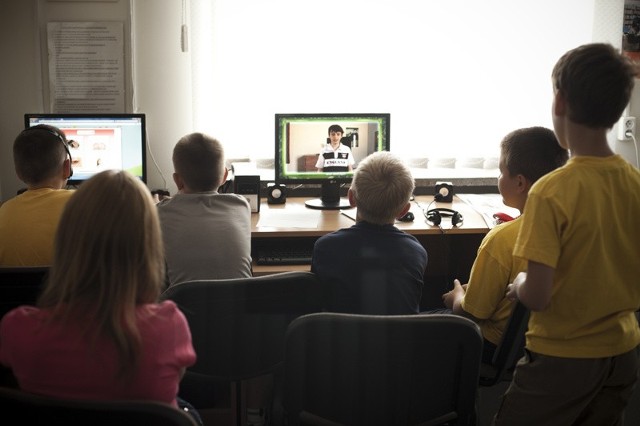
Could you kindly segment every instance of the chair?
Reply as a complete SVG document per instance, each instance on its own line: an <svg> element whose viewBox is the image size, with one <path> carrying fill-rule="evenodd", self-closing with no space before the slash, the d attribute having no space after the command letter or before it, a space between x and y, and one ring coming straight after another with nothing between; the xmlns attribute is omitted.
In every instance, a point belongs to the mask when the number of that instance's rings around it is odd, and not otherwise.
<svg viewBox="0 0 640 426"><path fill-rule="evenodd" d="M199 380L206 379L235 383L235 399L234 403L236 423L240 425L243 418L241 381L280 371L284 357L284 338L288 324L297 316L322 310L322 288L315 275L310 272L294 271L241 279L199 280L186 282L169 287L163 294L163 298L175 301L188 320L197 357L196 364L188 369L184 380ZM185 398L197 407L202 409L191 398Z"/></svg>
<svg viewBox="0 0 640 426"><path fill-rule="evenodd" d="M6 313L17 306L24 305L34 305L49 271L49 266L39 266L37 267L0 267L0 318Z"/></svg>
<svg viewBox="0 0 640 426"><path fill-rule="evenodd" d="M472 425L475 421L475 401L482 347L482 337L479 327L471 320L458 316L441 314L384 316L346 314L342 313L317 313L300 317L291 323L287 332L285 347L284 407L288 426L301 425L438 425L445 424Z"/></svg>
<svg viewBox="0 0 640 426"><path fill-rule="evenodd" d="M121 400L101 401L89 400L63 399L33 394L16 389L0 387L0 410L4 419L13 418L15 423L3 422L3 424L48 425L63 425L72 426L76 425L109 426L138 426L143 425L166 426L197 426L196 422L191 416L169 404L153 401L131 400L127 401Z"/></svg>
<svg viewBox="0 0 640 426"><path fill-rule="evenodd" d="M524 352L525 339L524 338L528 323L529 315L530 311L519 301L515 301L514 305L501 340L497 346L491 364L482 364L481 366L479 382L480 386L492 386L501 381L506 380L510 381L515 365Z"/></svg>

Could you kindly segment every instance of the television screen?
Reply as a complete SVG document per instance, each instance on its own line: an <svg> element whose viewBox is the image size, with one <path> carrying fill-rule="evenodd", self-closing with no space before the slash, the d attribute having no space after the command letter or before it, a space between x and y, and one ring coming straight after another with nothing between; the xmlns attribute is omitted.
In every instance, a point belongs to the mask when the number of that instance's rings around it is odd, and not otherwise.
<svg viewBox="0 0 640 426"><path fill-rule="evenodd" d="M301 184L310 183L321 184L322 190L320 199L307 201L306 205L311 208L326 209L349 208L348 200L339 198L340 185L351 182L353 174L361 160L375 151L390 151L390 113L332 113L301 114L275 114L275 182L283 184Z"/></svg>
<svg viewBox="0 0 640 426"><path fill-rule="evenodd" d="M106 169L126 170L139 177L143 182L147 183L146 166L146 122L144 114L25 114L25 129L40 124L47 124L59 128L66 136L72 161L73 175L68 181L68 185L77 185Z"/></svg>

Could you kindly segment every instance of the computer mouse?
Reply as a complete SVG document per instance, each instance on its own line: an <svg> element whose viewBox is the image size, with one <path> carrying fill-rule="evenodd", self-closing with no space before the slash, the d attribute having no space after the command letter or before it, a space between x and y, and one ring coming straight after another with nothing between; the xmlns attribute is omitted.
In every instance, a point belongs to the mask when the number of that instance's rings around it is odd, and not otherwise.
<svg viewBox="0 0 640 426"><path fill-rule="evenodd" d="M494 221L495 219L496 224L498 224L514 220L514 218L509 215L505 213L499 212L497 212L493 214Z"/></svg>
<svg viewBox="0 0 640 426"><path fill-rule="evenodd" d="M399 221L404 222L409 222L414 221L415 217L413 213L410 211L404 215L398 218Z"/></svg>

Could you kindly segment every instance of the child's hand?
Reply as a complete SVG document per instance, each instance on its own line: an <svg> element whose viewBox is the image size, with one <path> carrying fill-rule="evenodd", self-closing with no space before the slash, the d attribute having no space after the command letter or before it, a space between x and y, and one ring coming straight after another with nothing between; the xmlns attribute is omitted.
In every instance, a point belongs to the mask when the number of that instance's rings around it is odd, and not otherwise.
<svg viewBox="0 0 640 426"><path fill-rule="evenodd" d="M463 296L466 290L467 284L462 285L458 279L454 279L454 283L453 281L454 286L452 291L459 293Z"/></svg>
<svg viewBox="0 0 640 426"><path fill-rule="evenodd" d="M526 272L520 272L515 278L513 283L508 284L506 294L506 298L513 301L518 300L517 287L525 281L527 276Z"/></svg>
<svg viewBox="0 0 640 426"><path fill-rule="evenodd" d="M442 295L443 302L447 308L453 310L453 306L456 300L459 298L465 297L464 296L466 288L466 283L463 287L458 279L454 279L454 286L452 290Z"/></svg>
<svg viewBox="0 0 640 426"><path fill-rule="evenodd" d="M156 204L161 201L166 199L170 199L171 197L169 191L165 190L154 190L152 191L151 191L153 198L153 199Z"/></svg>

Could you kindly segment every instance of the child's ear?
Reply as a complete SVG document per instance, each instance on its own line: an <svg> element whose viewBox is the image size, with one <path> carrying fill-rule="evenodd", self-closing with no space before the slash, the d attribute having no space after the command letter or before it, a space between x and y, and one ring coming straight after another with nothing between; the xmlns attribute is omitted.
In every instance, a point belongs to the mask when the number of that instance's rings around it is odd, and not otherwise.
<svg viewBox="0 0 640 426"><path fill-rule="evenodd" d="M178 173L174 172L173 175L173 179L178 189L178 190L182 190L184 188L184 184L182 179L180 175Z"/></svg>
<svg viewBox="0 0 640 426"><path fill-rule="evenodd" d="M352 207L356 207L356 201L352 191L350 187L347 194L349 202L351 206Z"/></svg>
<svg viewBox="0 0 640 426"><path fill-rule="evenodd" d="M63 167L63 178L65 179L69 179L72 175L71 171L72 169L72 162L71 158L68 158L64 160Z"/></svg>
<svg viewBox="0 0 640 426"><path fill-rule="evenodd" d="M403 216L409 211L411 206L410 202L408 202L404 207L402 210L396 217L399 218Z"/></svg>
<svg viewBox="0 0 640 426"><path fill-rule="evenodd" d="M532 186L532 182L523 175L519 174L515 177L517 178L518 192L519 192L526 195L531 187Z"/></svg>
<svg viewBox="0 0 640 426"><path fill-rule="evenodd" d="M565 99L561 92L562 91L557 90L554 94L553 111L554 115L559 116L564 116L566 113L566 107L567 107Z"/></svg>
<svg viewBox="0 0 640 426"><path fill-rule="evenodd" d="M219 184L220 187L226 183L229 171L229 169L225 167L224 170L224 172L221 180Z"/></svg>

